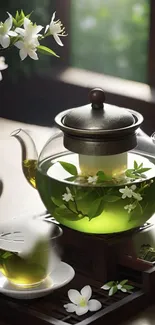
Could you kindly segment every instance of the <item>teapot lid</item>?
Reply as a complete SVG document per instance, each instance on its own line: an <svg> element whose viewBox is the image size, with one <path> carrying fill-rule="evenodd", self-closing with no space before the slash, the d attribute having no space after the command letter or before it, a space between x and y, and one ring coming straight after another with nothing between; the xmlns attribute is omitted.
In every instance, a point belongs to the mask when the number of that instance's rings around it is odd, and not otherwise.
<svg viewBox="0 0 155 325"><path fill-rule="evenodd" d="M56 123L64 133L64 146L71 151L82 154L95 155L109 155L118 154L133 149L137 145L135 132L143 121L142 115L134 111L107 104L105 104L105 95L103 90L99 88L96 88L90 91L89 97L91 104L67 110L57 115L55 119Z"/></svg>
<svg viewBox="0 0 155 325"><path fill-rule="evenodd" d="M130 126L130 125L134 124L135 120L133 115L127 110L123 108L118 108L120 107L104 104L105 100L105 95L102 89L96 88L90 91L89 97L91 104L72 109L64 116L63 121L64 125L72 128L84 130L110 130L119 129Z"/></svg>

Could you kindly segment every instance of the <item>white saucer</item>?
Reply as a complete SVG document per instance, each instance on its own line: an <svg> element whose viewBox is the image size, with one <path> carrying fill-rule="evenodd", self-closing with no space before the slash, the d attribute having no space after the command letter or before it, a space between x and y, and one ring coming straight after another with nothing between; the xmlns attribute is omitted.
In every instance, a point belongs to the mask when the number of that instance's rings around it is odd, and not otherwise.
<svg viewBox="0 0 155 325"><path fill-rule="evenodd" d="M35 288L28 289L24 289L11 284L1 273L0 276L0 292L4 294L5 295L18 299L33 299L41 297L49 294L53 291L64 286L72 280L75 274L74 270L71 266L66 263L62 262L60 262L59 267L55 270L51 274L41 285Z"/></svg>

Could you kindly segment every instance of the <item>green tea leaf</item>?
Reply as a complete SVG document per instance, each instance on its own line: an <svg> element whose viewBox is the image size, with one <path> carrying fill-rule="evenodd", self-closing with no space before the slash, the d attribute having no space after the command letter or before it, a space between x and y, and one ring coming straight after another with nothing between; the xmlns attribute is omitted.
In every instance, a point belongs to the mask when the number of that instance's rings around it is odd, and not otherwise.
<svg viewBox="0 0 155 325"><path fill-rule="evenodd" d="M135 288L133 286L129 285L124 285L123 288L124 288L128 291L133 290Z"/></svg>
<svg viewBox="0 0 155 325"><path fill-rule="evenodd" d="M109 296L111 296L115 294L118 290L117 286L113 286L110 290L109 292Z"/></svg>
<svg viewBox="0 0 155 325"><path fill-rule="evenodd" d="M59 57L54 51L49 48L45 46L39 45L37 48L39 52L43 54L50 55L57 57Z"/></svg>
<svg viewBox="0 0 155 325"><path fill-rule="evenodd" d="M139 168L139 169L143 167L143 163L141 163L138 168Z"/></svg>
<svg viewBox="0 0 155 325"><path fill-rule="evenodd" d="M88 215L89 219L90 220L95 217L96 217L102 212L104 207L104 203L102 198L97 198L96 200L92 202L88 211Z"/></svg>
<svg viewBox="0 0 155 325"><path fill-rule="evenodd" d="M125 174L127 177L136 179L138 177L134 174L134 170L133 169L129 169L125 171Z"/></svg>
<svg viewBox="0 0 155 325"><path fill-rule="evenodd" d="M136 161L134 161L134 169L138 169L138 165Z"/></svg>
<svg viewBox="0 0 155 325"><path fill-rule="evenodd" d="M148 171L152 168L141 168L137 170L138 174L140 174Z"/></svg>
<svg viewBox="0 0 155 325"><path fill-rule="evenodd" d="M69 173L72 175L77 176L78 174L78 172L76 166L73 165L73 164L61 161L59 161L59 162L64 169Z"/></svg>
<svg viewBox="0 0 155 325"><path fill-rule="evenodd" d="M111 195L104 195L103 200L107 202L112 203L117 201L121 199L119 196Z"/></svg>
<svg viewBox="0 0 155 325"><path fill-rule="evenodd" d="M120 283L120 285L124 286L124 283L125 285L128 281L126 278L124 281L123 279Z"/></svg>
<svg viewBox="0 0 155 325"><path fill-rule="evenodd" d="M55 217L55 214L57 217L66 218L67 218L67 220L75 221L79 220L79 217L77 213L70 211L65 205L63 206L62 206L55 208L53 216Z"/></svg>
<svg viewBox="0 0 155 325"><path fill-rule="evenodd" d="M98 182L108 181L112 180L112 177L107 175L102 171L98 171L96 175L98 176Z"/></svg>
<svg viewBox="0 0 155 325"><path fill-rule="evenodd" d="M77 177L75 176L71 176L73 177L69 177L64 180L66 180L71 182L75 181Z"/></svg>
<svg viewBox="0 0 155 325"><path fill-rule="evenodd" d="M63 204L64 204L63 200L60 198L51 197L52 202L57 206L59 207Z"/></svg>

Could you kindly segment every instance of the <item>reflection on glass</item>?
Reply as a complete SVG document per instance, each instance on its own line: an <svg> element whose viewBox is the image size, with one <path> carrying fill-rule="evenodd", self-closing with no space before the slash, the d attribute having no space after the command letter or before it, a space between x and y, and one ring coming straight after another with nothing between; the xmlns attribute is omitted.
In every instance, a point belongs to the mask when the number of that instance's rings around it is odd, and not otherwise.
<svg viewBox="0 0 155 325"><path fill-rule="evenodd" d="M143 0L85 0L71 1L72 7L72 12L71 16L72 22L72 53L71 57L73 66L111 75L131 80L143 82L147 82L147 75L146 71L147 65L149 29L149 1Z"/></svg>

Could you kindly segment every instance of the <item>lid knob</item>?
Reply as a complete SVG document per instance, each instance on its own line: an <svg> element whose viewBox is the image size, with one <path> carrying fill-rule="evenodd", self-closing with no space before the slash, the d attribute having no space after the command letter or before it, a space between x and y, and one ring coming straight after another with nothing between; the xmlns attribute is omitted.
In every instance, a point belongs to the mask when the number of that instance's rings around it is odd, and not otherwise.
<svg viewBox="0 0 155 325"><path fill-rule="evenodd" d="M104 91L100 88L95 88L91 90L89 94L89 98L91 103L92 103L92 109L102 109L104 106L105 99L105 95Z"/></svg>

